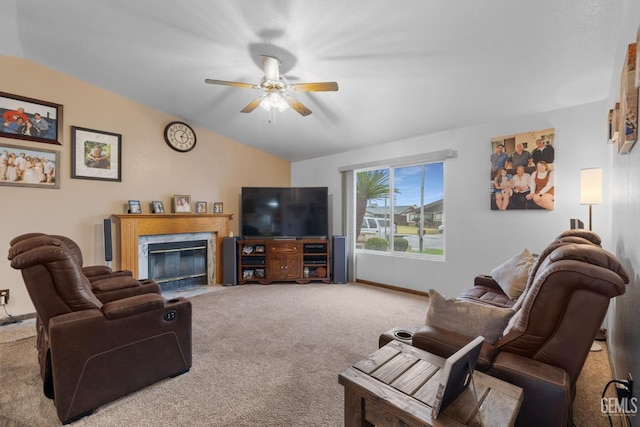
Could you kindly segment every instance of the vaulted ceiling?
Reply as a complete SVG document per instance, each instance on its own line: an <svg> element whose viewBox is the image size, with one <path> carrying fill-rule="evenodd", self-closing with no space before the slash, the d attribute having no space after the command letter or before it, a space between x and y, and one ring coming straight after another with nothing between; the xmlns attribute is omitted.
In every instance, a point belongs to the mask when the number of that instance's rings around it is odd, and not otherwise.
<svg viewBox="0 0 640 427"><path fill-rule="evenodd" d="M598 101L607 97L614 70L614 56L625 0L392 0L85 0L4 0L2 15L0 54L28 59L291 161L306 159L454 128ZM247 115L239 111L260 94L257 90L204 84L206 78L259 84L263 73L259 55L273 55L281 61L283 75L290 83L336 81L340 85L337 92L298 93L294 96L314 113L304 117L290 109L275 115L275 122L269 123L269 114L260 108Z"/></svg>

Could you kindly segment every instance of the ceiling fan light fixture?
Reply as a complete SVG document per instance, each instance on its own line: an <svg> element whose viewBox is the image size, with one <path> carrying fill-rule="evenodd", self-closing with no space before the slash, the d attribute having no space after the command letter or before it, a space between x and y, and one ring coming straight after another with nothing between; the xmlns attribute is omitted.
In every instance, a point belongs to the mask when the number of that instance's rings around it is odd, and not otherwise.
<svg viewBox="0 0 640 427"><path fill-rule="evenodd" d="M264 97L260 103L260 106L267 111L269 111L272 109L276 109L280 112L285 111L289 106L280 93L276 92L271 92L265 97Z"/></svg>
<svg viewBox="0 0 640 427"><path fill-rule="evenodd" d="M313 92L338 91L338 84L335 82L326 82L304 83L288 84L280 74L280 62L277 58L265 55L261 55L264 74L259 85L247 83L212 79L205 79L205 83L210 84L222 85L262 90L263 94L251 102L240 111L243 113L249 113L255 110L259 106L269 112L270 117L275 114L275 110L282 112L288 108L292 109L302 116L307 116L313 112L289 94L292 92Z"/></svg>

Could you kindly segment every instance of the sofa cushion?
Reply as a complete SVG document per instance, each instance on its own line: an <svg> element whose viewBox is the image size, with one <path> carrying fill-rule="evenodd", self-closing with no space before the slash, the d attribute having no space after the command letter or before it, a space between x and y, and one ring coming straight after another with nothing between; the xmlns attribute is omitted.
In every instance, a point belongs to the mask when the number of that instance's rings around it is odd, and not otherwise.
<svg viewBox="0 0 640 427"><path fill-rule="evenodd" d="M429 305L426 322L426 326L438 327L472 338L482 335L487 343L494 344L502 335L509 320L515 312L509 308L494 307L467 301L446 298L431 288L429 294Z"/></svg>
<svg viewBox="0 0 640 427"><path fill-rule="evenodd" d="M535 262L533 255L525 248L521 253L515 255L511 258L493 269L490 274L508 296L513 300L517 300L524 290L526 286L530 271Z"/></svg>

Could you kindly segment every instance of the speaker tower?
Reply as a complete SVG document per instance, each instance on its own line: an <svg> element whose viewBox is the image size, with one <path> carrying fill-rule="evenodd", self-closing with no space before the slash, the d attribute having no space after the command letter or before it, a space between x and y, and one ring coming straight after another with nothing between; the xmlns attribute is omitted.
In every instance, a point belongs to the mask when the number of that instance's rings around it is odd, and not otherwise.
<svg viewBox="0 0 640 427"><path fill-rule="evenodd" d="M105 262L111 262L113 258L112 237L112 220L108 218L103 220L103 228L104 244Z"/></svg>
<svg viewBox="0 0 640 427"><path fill-rule="evenodd" d="M222 272L223 280L222 284L226 286L237 285L238 283L237 275L238 271L237 260L237 245L235 237L224 237L222 244Z"/></svg>
<svg viewBox="0 0 640 427"><path fill-rule="evenodd" d="M331 268L332 271L331 276L333 283L347 283L348 280L347 275L347 253L346 236L333 236L331 244L332 244L331 257L332 255Z"/></svg>

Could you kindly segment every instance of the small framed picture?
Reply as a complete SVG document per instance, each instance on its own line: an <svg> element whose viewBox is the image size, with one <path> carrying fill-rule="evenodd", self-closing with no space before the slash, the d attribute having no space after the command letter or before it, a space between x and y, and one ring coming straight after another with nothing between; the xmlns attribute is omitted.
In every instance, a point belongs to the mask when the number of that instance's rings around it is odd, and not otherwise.
<svg viewBox="0 0 640 427"><path fill-rule="evenodd" d="M265 246L263 245L256 245L255 248L255 253L265 253Z"/></svg>
<svg viewBox="0 0 640 427"><path fill-rule="evenodd" d="M265 276L265 269L259 268L257 269L255 269L255 274L254 274L256 278L264 278Z"/></svg>
<svg viewBox="0 0 640 427"><path fill-rule="evenodd" d="M130 200L128 201L129 209L129 213L132 214L140 214L142 213L140 201L136 200Z"/></svg>
<svg viewBox="0 0 640 427"><path fill-rule="evenodd" d="M207 202L205 201L199 201L197 202L196 203L195 212L198 213L207 213Z"/></svg>
<svg viewBox="0 0 640 427"><path fill-rule="evenodd" d="M191 213L191 195L174 195L173 202L173 211L176 213Z"/></svg>
<svg viewBox="0 0 640 427"><path fill-rule="evenodd" d="M243 278L248 279L250 279L254 277L254 270L244 270L243 273Z"/></svg>
<svg viewBox="0 0 640 427"><path fill-rule="evenodd" d="M152 201L152 212L158 214L160 214L164 213L164 209L163 202L161 201Z"/></svg>
<svg viewBox="0 0 640 427"><path fill-rule="evenodd" d="M223 213L223 203L221 202L215 202L213 206L213 213Z"/></svg>

